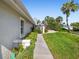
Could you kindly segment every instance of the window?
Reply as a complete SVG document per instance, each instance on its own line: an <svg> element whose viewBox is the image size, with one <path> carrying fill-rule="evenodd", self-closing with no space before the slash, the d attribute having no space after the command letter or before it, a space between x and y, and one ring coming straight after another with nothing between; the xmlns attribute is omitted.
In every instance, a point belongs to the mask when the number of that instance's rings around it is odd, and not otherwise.
<svg viewBox="0 0 79 59"><path fill-rule="evenodd" d="M24 32L24 22L25 21L21 20L21 36Z"/></svg>

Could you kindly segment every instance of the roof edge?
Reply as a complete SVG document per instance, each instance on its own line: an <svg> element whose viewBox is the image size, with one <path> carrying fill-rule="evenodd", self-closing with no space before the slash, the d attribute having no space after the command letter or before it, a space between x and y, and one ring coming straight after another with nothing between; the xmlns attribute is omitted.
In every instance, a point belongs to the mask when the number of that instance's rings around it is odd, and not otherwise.
<svg viewBox="0 0 79 59"><path fill-rule="evenodd" d="M35 24L34 20L33 20L28 11L25 7L22 1L23 0L4 0L4 2L5 2L11 6L13 8L20 14L26 18L33 24Z"/></svg>

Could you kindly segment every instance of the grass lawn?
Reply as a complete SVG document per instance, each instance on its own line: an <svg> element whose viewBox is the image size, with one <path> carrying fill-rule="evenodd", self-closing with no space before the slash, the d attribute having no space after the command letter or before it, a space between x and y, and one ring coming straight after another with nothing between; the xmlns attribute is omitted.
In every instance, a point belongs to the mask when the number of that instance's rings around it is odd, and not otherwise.
<svg viewBox="0 0 79 59"><path fill-rule="evenodd" d="M44 36L45 40L51 52L55 59L79 59L79 38L78 34L77 36L73 34L64 32L56 32L58 33L54 33L44 34Z"/></svg>

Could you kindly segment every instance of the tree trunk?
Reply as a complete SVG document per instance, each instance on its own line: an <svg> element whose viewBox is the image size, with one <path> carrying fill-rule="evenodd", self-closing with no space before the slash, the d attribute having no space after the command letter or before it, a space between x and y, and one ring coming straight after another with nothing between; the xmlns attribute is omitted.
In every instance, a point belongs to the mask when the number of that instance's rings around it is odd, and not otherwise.
<svg viewBox="0 0 79 59"><path fill-rule="evenodd" d="M68 22L68 16L66 16L66 20L68 31L69 32L70 32L70 28Z"/></svg>

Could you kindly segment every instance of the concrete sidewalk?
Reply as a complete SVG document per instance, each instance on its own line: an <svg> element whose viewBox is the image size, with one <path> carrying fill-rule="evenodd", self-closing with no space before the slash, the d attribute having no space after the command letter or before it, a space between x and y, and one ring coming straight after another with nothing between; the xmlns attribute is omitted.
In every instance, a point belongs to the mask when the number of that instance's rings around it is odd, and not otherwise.
<svg viewBox="0 0 79 59"><path fill-rule="evenodd" d="M45 42L43 38L42 34L38 34L37 39L37 40L34 51L34 59L54 59L52 55Z"/></svg>

